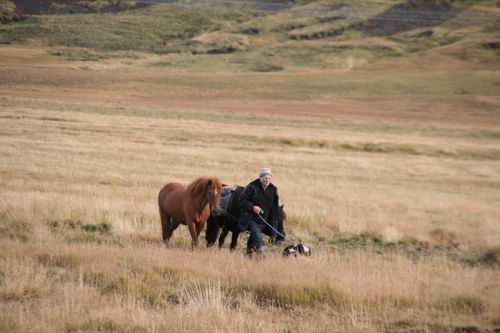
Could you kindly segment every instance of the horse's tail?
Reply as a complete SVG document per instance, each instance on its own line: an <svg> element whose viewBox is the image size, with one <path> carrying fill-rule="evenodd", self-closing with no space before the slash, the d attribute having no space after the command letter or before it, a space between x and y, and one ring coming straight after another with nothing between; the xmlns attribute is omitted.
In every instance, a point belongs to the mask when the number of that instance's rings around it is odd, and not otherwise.
<svg viewBox="0 0 500 333"><path fill-rule="evenodd" d="M163 200L165 196L167 191L166 189L166 185L159 191L158 196L158 205L160 210L160 214L164 211L163 204Z"/></svg>
<svg viewBox="0 0 500 333"><path fill-rule="evenodd" d="M171 235L170 228L171 230L171 218L168 214L165 207L164 206L164 200L167 194L168 190L167 185L165 185L159 192L158 196L158 200L159 212L162 230L162 236L163 240L167 245L169 239Z"/></svg>

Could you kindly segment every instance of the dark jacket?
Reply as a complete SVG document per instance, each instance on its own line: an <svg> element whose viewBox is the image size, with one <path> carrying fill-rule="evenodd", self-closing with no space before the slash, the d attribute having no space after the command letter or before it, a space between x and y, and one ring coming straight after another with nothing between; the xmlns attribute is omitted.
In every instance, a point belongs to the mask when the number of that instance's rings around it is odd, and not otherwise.
<svg viewBox="0 0 500 333"><path fill-rule="evenodd" d="M253 220L258 223L264 224L264 222L254 213L252 209L254 205L254 200L257 194L258 189L262 186L258 178L247 185L242 193L240 197L240 216L239 220L238 227L241 231L246 231L251 220ZM276 186L271 183L269 186L273 193L273 203L270 210L269 218L267 221L275 230L278 225L278 213L279 199L278 190ZM271 229L270 233L275 237L275 231Z"/></svg>

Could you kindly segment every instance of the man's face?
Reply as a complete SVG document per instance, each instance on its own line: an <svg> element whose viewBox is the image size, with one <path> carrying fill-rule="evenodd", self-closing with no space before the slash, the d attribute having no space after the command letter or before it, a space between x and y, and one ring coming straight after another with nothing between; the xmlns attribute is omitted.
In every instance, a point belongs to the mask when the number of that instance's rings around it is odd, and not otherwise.
<svg viewBox="0 0 500 333"><path fill-rule="evenodd" d="M272 177L271 175L265 175L260 177L260 181L263 187L265 188L271 183Z"/></svg>

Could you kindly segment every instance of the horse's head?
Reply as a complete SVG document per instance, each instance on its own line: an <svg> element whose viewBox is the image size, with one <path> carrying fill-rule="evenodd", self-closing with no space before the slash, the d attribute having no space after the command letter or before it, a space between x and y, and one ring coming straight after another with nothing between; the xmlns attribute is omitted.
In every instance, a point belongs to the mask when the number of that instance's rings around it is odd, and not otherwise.
<svg viewBox="0 0 500 333"><path fill-rule="evenodd" d="M283 224L286 219L286 214L284 210L284 205L280 205L282 206L279 206L278 213L278 221Z"/></svg>
<svg viewBox="0 0 500 333"><path fill-rule="evenodd" d="M200 177L188 185L187 190L196 209L201 208L202 210L205 209L207 203L209 205L211 210L217 212L221 212L220 201L223 185L219 178L215 177L207 178L209 177Z"/></svg>
<svg viewBox="0 0 500 333"><path fill-rule="evenodd" d="M223 188L223 185L219 178L215 177L211 178L209 178L207 182L207 190L206 194L207 196L206 198L210 206L211 211L215 214L219 214L221 211L220 201Z"/></svg>

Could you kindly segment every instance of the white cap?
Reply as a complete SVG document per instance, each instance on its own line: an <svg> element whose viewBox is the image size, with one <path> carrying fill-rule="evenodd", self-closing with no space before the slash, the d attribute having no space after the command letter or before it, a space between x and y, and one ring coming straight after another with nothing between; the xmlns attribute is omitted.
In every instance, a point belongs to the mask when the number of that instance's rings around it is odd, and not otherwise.
<svg viewBox="0 0 500 333"><path fill-rule="evenodd" d="M259 177L265 176L268 175L272 175L271 169L269 168L261 168L259 171Z"/></svg>

